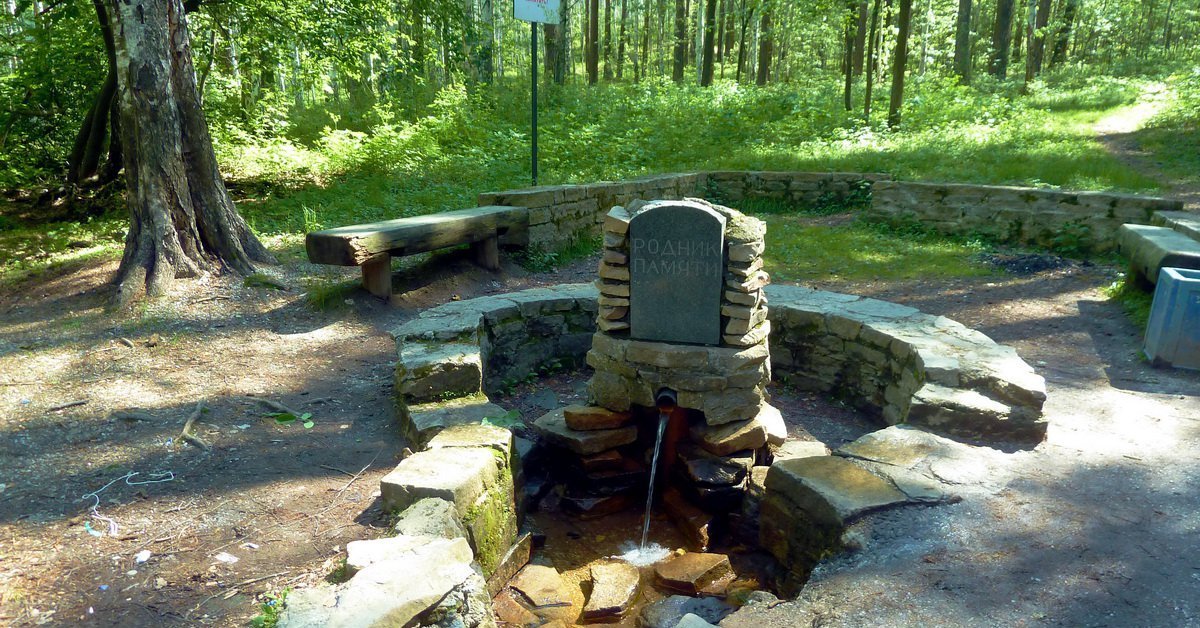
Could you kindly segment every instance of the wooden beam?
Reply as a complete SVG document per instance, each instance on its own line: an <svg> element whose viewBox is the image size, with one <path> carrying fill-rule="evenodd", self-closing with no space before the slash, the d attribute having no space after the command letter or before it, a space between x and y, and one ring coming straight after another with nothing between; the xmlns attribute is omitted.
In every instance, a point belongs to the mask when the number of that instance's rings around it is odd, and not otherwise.
<svg viewBox="0 0 1200 628"><path fill-rule="evenodd" d="M386 299L390 298L392 285L391 272L391 256L384 252L362 263L361 268L364 288L372 295Z"/></svg>

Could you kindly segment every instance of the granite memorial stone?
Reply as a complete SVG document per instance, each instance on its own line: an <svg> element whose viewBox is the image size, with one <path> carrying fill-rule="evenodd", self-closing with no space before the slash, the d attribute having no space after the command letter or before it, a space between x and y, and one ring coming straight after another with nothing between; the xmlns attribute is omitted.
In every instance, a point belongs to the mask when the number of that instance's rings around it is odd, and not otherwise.
<svg viewBox="0 0 1200 628"><path fill-rule="evenodd" d="M629 230L629 265L631 276L630 315L631 337L641 340L716 345L721 342L720 311L724 264L724 236L726 217L700 203L685 201L666 201L648 204L631 219Z"/></svg>

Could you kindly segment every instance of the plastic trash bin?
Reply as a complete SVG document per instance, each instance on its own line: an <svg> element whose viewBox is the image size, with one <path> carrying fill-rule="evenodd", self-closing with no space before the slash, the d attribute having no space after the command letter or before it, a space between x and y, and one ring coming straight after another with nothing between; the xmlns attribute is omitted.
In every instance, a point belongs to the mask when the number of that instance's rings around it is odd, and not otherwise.
<svg viewBox="0 0 1200 628"><path fill-rule="evenodd" d="M1155 292L1146 334L1144 352L1154 365L1200 370L1200 270L1165 267L1161 269Z"/></svg>

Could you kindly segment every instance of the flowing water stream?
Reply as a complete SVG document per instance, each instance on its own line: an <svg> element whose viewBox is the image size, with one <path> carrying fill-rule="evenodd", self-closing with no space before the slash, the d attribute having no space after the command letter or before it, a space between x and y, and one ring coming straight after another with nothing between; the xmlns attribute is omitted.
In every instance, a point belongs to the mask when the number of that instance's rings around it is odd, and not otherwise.
<svg viewBox="0 0 1200 628"><path fill-rule="evenodd" d="M670 416L668 412L660 411L656 438L649 478L649 482L642 534L639 550L645 552L647 543L651 517L651 509L653 501L656 473L664 432Z"/></svg>

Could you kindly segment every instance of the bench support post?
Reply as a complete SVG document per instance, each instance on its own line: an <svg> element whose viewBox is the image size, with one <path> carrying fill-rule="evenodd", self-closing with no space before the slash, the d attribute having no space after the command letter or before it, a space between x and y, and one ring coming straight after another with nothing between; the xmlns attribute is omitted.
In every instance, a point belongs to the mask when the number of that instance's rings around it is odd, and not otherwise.
<svg viewBox="0 0 1200 628"><path fill-rule="evenodd" d="M364 288L372 295L386 299L391 297L391 256L387 253L382 253L368 260L361 265L361 269Z"/></svg>
<svg viewBox="0 0 1200 628"><path fill-rule="evenodd" d="M474 254L476 263L486 269L494 271L500 269L499 256L499 247L498 236L494 235L471 244L471 249Z"/></svg>

